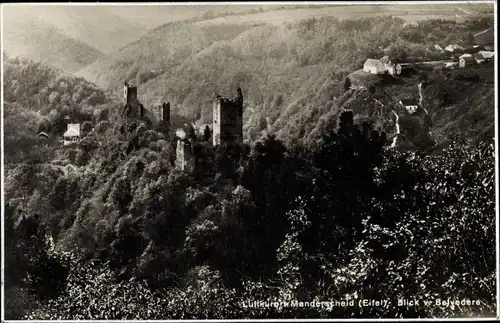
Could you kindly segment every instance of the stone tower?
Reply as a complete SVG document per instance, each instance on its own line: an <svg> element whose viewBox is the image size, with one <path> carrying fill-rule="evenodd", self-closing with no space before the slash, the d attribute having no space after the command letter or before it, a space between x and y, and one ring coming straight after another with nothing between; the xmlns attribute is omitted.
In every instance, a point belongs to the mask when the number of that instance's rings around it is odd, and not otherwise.
<svg viewBox="0 0 500 323"><path fill-rule="evenodd" d="M216 146L226 143L231 143L242 144L243 140L243 133L242 129L243 123L243 97L241 89L237 88L237 97L231 100L216 95L213 107L213 145Z"/></svg>
<svg viewBox="0 0 500 323"><path fill-rule="evenodd" d="M194 171L195 163L195 159L193 151L193 144L191 140L187 139L178 139L177 141L176 156L176 160L175 164L176 168L182 171L189 172Z"/></svg>
<svg viewBox="0 0 500 323"><path fill-rule="evenodd" d="M165 121L168 125L170 122L170 104L169 102L165 103L165 101L159 108L159 120L161 121Z"/></svg>
<svg viewBox="0 0 500 323"><path fill-rule="evenodd" d="M131 86L126 82L125 81L124 88L124 98L126 102L126 104L133 104L138 102L137 95L137 86Z"/></svg>

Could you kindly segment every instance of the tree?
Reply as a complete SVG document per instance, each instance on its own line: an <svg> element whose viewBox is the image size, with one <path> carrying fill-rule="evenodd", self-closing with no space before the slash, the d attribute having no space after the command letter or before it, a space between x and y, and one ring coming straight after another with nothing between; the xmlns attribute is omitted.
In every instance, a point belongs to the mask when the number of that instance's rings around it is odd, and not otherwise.
<svg viewBox="0 0 500 323"><path fill-rule="evenodd" d="M194 140L196 140L196 131L194 125L190 124L187 125L186 138Z"/></svg>
<svg viewBox="0 0 500 323"><path fill-rule="evenodd" d="M209 126L207 124L204 129L203 136L203 141L209 142L211 138L212 134Z"/></svg>
<svg viewBox="0 0 500 323"><path fill-rule="evenodd" d="M92 123L90 121L86 121L84 122L83 123L81 129L83 136L85 136L91 132L93 127Z"/></svg>

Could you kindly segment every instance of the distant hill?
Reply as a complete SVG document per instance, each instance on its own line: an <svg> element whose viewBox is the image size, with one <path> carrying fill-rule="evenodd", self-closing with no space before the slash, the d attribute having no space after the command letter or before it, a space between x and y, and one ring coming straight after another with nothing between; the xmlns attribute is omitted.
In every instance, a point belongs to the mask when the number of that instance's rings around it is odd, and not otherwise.
<svg viewBox="0 0 500 323"><path fill-rule="evenodd" d="M6 6L4 9L4 35L12 40L13 45L25 44L24 39L17 39L13 36L25 29L24 33L36 31L28 28L38 29L42 27L54 29L65 36L57 35L63 39L69 38L105 53L111 53L130 42L135 40L143 34L147 32L147 27L136 20L126 19L119 15L113 13L112 7L74 6ZM42 49L47 45L41 42L38 46Z"/></svg>
<svg viewBox="0 0 500 323"><path fill-rule="evenodd" d="M19 21L6 21L3 26L4 44L4 50L12 56L20 56L29 58L70 73L78 70L98 59L104 57L104 53L93 47L79 40L70 37L66 35L60 30L55 27L40 21L31 21L27 22Z"/></svg>
<svg viewBox="0 0 500 323"><path fill-rule="evenodd" d="M138 40L125 46L115 55L98 60L74 74L90 80L103 88L114 89L120 89L124 80L138 78L138 83L143 83L155 76L177 68L182 61L220 41L232 40L244 31L254 27L250 25L220 26L201 27L194 24L170 23L153 30Z"/></svg>

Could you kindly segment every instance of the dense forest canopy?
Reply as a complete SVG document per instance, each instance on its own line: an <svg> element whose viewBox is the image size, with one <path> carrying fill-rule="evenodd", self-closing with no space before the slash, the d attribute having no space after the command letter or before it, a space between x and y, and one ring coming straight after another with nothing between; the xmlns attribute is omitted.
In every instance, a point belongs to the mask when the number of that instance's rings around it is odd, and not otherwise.
<svg viewBox="0 0 500 323"><path fill-rule="evenodd" d="M124 113L127 107L111 100L112 96L81 78L67 77L36 62L8 58L5 67L5 139L7 168L5 181L6 273L6 317L38 319L163 319L212 318L453 317L495 314L495 197L493 129L493 65L457 71L421 70L392 83L381 80L367 90L349 88L344 80L359 82L353 75L368 53L381 56L377 46L391 46L396 38L414 46L412 33L426 31L425 39L443 28L445 35L466 35L464 26L444 21L423 22L417 27L404 27L400 19L386 18L345 21L323 18L280 27L260 26L206 47L189 38L199 52L178 44L186 61L140 85L139 93L167 92L174 104L201 109L200 102L213 94L213 88L231 89L242 83L246 102L246 144L213 147L209 135L193 134L198 168L192 173L178 171L173 162L177 143L172 126L140 120ZM445 143L430 153L415 149L404 151L389 147L396 128L390 112L375 109L377 100L391 109L395 103L381 94L382 88L396 96L415 89L424 81L425 102L433 123L434 136ZM363 307L303 308L247 308L244 302L285 300L314 301L361 299L390 299L388 308ZM66 115L93 128L79 144L62 147L60 143L35 138L38 130L44 129L57 139L63 130L56 125ZM478 306L396 306L398 298L427 300L468 298L481 301ZM130 65L105 72L120 80ZM175 64L177 58L173 47L162 63ZM468 22L470 29L482 29L482 22ZM196 35L196 27L182 27L188 35ZM156 58L144 51L144 62ZM20 145L21 155L12 147ZM329 36L317 37L320 30Z"/></svg>

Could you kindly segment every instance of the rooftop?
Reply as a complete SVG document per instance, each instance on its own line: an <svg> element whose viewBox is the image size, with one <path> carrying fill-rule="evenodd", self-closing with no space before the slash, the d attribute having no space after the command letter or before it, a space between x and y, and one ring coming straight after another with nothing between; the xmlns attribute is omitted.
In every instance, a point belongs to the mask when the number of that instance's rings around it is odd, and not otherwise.
<svg viewBox="0 0 500 323"><path fill-rule="evenodd" d="M80 136L80 124L68 124L68 126L67 130L64 134L63 136L66 137L73 137Z"/></svg>
<svg viewBox="0 0 500 323"><path fill-rule="evenodd" d="M368 58L365 62L364 65L373 66L381 68L383 68L383 65L381 61L377 59Z"/></svg>
<svg viewBox="0 0 500 323"><path fill-rule="evenodd" d="M400 101L403 106L411 106L418 105L418 101L414 98L409 98L411 99L401 99Z"/></svg>
<svg viewBox="0 0 500 323"><path fill-rule="evenodd" d="M476 53L472 54L472 57L477 60L481 60L484 59L483 55L479 53Z"/></svg>
<svg viewBox="0 0 500 323"><path fill-rule="evenodd" d="M459 58L462 59L467 62L473 62L474 60L475 59L471 56L464 56Z"/></svg>

